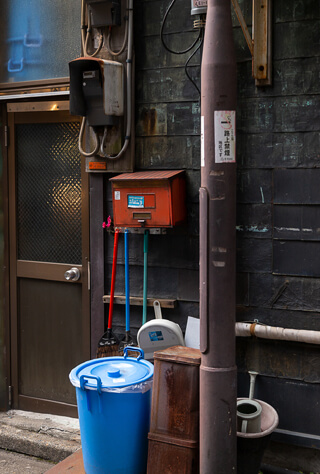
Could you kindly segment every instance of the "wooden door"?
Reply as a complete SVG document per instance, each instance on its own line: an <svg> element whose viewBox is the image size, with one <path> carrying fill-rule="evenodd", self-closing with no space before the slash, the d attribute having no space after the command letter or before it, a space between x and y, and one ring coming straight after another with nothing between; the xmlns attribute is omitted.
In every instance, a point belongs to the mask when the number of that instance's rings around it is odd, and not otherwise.
<svg viewBox="0 0 320 474"><path fill-rule="evenodd" d="M85 172L78 148L79 123L77 118L69 115L68 101L8 104L8 182L9 203L10 339L12 407L18 409L76 416L75 388L69 382L68 374L73 367L90 358L89 257L88 176Z"/></svg>

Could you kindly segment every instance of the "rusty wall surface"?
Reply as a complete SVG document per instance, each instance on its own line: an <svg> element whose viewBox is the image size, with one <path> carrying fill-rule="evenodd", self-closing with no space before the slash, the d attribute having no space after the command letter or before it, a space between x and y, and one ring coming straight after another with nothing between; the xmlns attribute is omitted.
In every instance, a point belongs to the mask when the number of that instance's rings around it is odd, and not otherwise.
<svg viewBox="0 0 320 474"><path fill-rule="evenodd" d="M250 53L235 15L233 19L238 69L237 150L238 173L237 208L237 321L251 321L256 319L265 324L288 327L320 330L320 273L318 261L320 198L318 180L319 169L320 89L319 75L320 57L320 8L318 0L285 0L273 3L273 83L271 87L256 88L252 78ZM137 0L135 4L136 99L136 170L185 169L187 178L187 200L188 220L186 228L172 235L150 236L148 293L150 297L177 299L176 309L163 309L163 316L179 323L184 331L188 315L198 317L198 258L198 192L200 184L200 107L197 91L185 75L184 66L189 54L173 55L166 51L161 44L159 33L162 20L169 3L162 0ZM243 340L238 343L238 364L240 374L254 368L271 380L289 380L298 400L310 385L319 392L319 357L317 349L303 344L256 343L253 350L251 342ZM166 23L167 41L171 48L183 49L195 39L189 3L178 0ZM132 296L141 296L143 281L143 236L134 234L130 239L130 280ZM124 261L123 242L120 237L116 293L124 294ZM111 236L106 236L106 294L110 283L113 243ZM114 305L115 332L120 335L124 332L125 315L124 306ZM131 307L132 332L136 333L142 322L142 307ZM199 52L191 62L190 72L200 85ZM239 1L247 23L251 28L251 0ZM279 404L284 425L291 415ZM107 207L111 215L111 192L108 184ZM269 402L274 405L278 403L271 387ZM148 308L148 319L153 318L153 310ZM245 393L244 385L238 388ZM289 428L299 431L296 425Z"/></svg>

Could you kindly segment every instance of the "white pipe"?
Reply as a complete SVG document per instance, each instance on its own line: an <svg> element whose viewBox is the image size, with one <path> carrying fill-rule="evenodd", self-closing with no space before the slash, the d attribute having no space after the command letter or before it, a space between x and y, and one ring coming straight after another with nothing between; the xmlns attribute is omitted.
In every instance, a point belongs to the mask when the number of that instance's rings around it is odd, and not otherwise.
<svg viewBox="0 0 320 474"><path fill-rule="evenodd" d="M254 398L255 386L256 377L258 374L258 372L254 371L248 371L248 372L250 376L250 384L249 395L249 399L253 399Z"/></svg>
<svg viewBox="0 0 320 474"><path fill-rule="evenodd" d="M258 323L248 323L236 322L236 336L241 337L255 336L260 338L278 340L284 340L291 341L308 343L313 344L320 344L320 331L304 330L276 327L269 326Z"/></svg>

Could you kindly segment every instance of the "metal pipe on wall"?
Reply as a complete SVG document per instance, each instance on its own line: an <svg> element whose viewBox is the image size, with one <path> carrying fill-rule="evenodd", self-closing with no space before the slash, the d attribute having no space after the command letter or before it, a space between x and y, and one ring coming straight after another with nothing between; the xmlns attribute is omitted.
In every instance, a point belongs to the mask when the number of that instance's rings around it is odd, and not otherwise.
<svg viewBox="0 0 320 474"><path fill-rule="evenodd" d="M240 322L236 322L236 337L246 337L255 336L259 338L269 339L274 340L284 340L288 341L301 342L313 344L320 344L320 331L305 330L289 328L275 327L257 323L259 322L250 323Z"/></svg>
<svg viewBox="0 0 320 474"><path fill-rule="evenodd" d="M225 0L208 0L208 6L202 63L201 100L201 166L200 211L200 349L202 353L200 372L200 474L222 473L227 474L236 472L236 453L237 447L236 424L236 380L237 372L235 364L235 326L236 218L235 110L236 106L236 67L231 18L231 3Z"/></svg>

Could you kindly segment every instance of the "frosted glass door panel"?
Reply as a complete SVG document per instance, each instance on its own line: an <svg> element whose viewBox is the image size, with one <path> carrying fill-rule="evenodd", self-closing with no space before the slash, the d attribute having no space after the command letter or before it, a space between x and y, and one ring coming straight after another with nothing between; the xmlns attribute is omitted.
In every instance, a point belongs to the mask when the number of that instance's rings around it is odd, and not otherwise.
<svg viewBox="0 0 320 474"><path fill-rule="evenodd" d="M77 139L79 132L79 125L77 121L67 123L50 123L22 124L16 125L16 171L17 193L17 247L19 260L81 264L81 158L77 145Z"/></svg>

